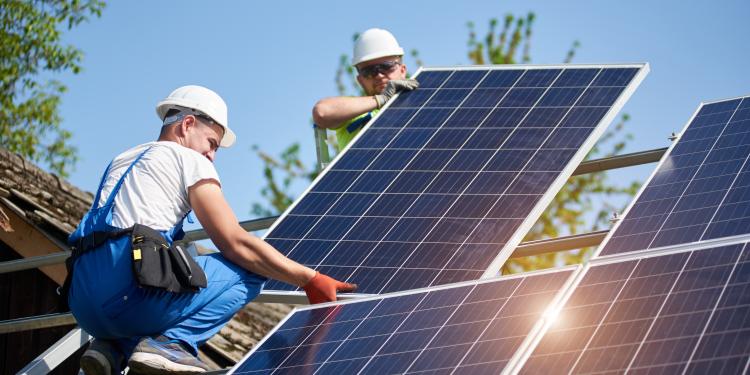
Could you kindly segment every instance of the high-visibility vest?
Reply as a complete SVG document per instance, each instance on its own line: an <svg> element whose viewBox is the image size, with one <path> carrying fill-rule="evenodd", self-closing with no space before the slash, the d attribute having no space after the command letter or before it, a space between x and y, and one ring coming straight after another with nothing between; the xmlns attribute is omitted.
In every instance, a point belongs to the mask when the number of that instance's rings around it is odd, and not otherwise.
<svg viewBox="0 0 750 375"><path fill-rule="evenodd" d="M336 136L339 149L339 152L344 149L349 142L353 139L369 120L379 112L379 108L374 110L367 112L349 120L342 124L340 127L336 128Z"/></svg>

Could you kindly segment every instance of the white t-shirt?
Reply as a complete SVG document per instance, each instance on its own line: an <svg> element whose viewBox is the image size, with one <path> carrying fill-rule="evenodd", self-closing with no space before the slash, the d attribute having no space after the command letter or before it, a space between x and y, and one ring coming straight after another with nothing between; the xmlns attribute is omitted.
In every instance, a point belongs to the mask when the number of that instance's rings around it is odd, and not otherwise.
<svg viewBox="0 0 750 375"><path fill-rule="evenodd" d="M190 209L187 189L201 180L211 179L221 183L213 164L206 157L195 151L174 142L161 141L143 144L130 149L114 158L101 193L98 207L104 204L119 179L138 155L151 145L152 147L137 163L126 177L116 197L111 226L126 228L138 223L159 230L170 230Z"/></svg>

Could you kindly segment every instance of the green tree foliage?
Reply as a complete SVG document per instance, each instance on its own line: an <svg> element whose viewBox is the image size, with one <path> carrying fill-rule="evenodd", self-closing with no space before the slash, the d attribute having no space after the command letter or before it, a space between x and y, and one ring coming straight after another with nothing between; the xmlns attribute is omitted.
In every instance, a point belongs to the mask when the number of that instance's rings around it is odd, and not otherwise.
<svg viewBox="0 0 750 375"><path fill-rule="evenodd" d="M49 74L69 71L75 74L81 71L82 52L72 46L61 44L61 28L71 29L88 19L90 15L100 16L105 3L97 0L82 1L76 0L47 0L41 1L3 0L0 4L0 99L0 146L8 149L36 162L45 162L51 170L63 176L67 175L77 159L75 148L68 144L72 134L60 126L59 103L66 88L61 82L48 78Z"/></svg>
<svg viewBox="0 0 750 375"><path fill-rule="evenodd" d="M525 239L527 241L599 229L608 226L608 216L622 208L613 206L607 202L619 197L633 196L640 185L635 181L623 186L618 186L608 181L605 171L572 177L535 224ZM479 41L473 21L468 23L468 59L473 65L531 63L530 53L533 23L535 19L534 13L529 13L524 17L517 17L510 14L506 15L501 26L497 19L491 19L484 39ZM318 170L305 168L299 160L299 146L295 143L283 152L280 161L257 150L265 165L264 173L267 184L261 192L274 210L267 209L258 203L254 204L253 213L267 215L281 213L293 200L289 191L292 179L304 176L311 179L318 175ZM581 263L593 249L587 248L568 252L554 253L511 260L504 265L502 272L508 273L553 267L564 264ZM622 151L632 136L623 130L629 118L627 114L623 117L603 135L597 145L589 152L586 159L605 157L615 155ZM348 55L342 53L335 78L335 83L340 95L361 95L362 91L356 80L356 73L350 63ZM580 43L574 40L564 59L565 64L571 62ZM416 49L409 53L418 66L423 64ZM336 144L332 134L328 145L335 150ZM282 173L281 181L277 182L274 169Z"/></svg>
<svg viewBox="0 0 750 375"><path fill-rule="evenodd" d="M566 186L558 194L527 235L525 241L556 237L566 234L575 234L583 231L596 230L607 225L608 215L622 208L612 206L602 199L594 199L600 197L613 198L619 196L633 196L639 187L639 183L633 182L624 187L611 184L605 171L572 177ZM535 17L534 13L528 13L525 18L506 15L502 27L498 30L498 19L490 19L488 31L483 41L478 41L474 24L469 22L468 59L475 64L510 64L531 62L530 54L532 27ZM502 271L508 273L547 268L563 264L580 263L590 255L592 248L586 248L568 252L552 253L512 260L505 264ZM625 113L615 126L609 128L596 145L587 156L585 160L616 155L624 149L626 142L632 139L632 135L625 133L623 128L630 117ZM575 40L564 58L565 63L571 62L580 43ZM604 201L602 207L594 207L597 201ZM593 218L585 216L597 210Z"/></svg>
<svg viewBox="0 0 750 375"><path fill-rule="evenodd" d="M263 162L264 166L263 172L266 184L261 190L261 195L268 205L266 205L256 202L252 204L251 213L257 216L264 217L277 215L284 211L293 202L294 196L291 190L295 181L301 179L305 181L312 181L319 173L319 169L307 167L301 160L299 153L300 148L298 143L294 143L283 151L278 159L260 150L256 144L253 149Z"/></svg>

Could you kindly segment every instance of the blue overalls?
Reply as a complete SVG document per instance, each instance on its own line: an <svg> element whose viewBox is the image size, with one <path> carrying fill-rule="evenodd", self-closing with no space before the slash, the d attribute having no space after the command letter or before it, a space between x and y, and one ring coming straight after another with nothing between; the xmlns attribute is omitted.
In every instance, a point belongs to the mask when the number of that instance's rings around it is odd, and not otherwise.
<svg viewBox="0 0 750 375"><path fill-rule="evenodd" d="M82 254L74 263L74 271L68 299L69 305L80 327L98 339L116 340L125 357L129 357L140 338L162 334L171 339L181 340L192 348L193 354L197 354L197 347L209 339L241 308L257 296L264 286L265 278L245 270L228 260L218 253L195 257L196 261L204 271L208 280L207 287L195 293L173 293L158 289L139 287L133 276L130 236L124 235L115 239L109 239L100 246ZM97 207L102 189L111 165L104 171L92 208L83 218L75 232L69 238L70 245L95 231L110 233L121 229L111 226L115 198L125 178L149 149L136 158L116 184L103 206ZM169 244L183 237L183 218L170 230L161 232Z"/></svg>

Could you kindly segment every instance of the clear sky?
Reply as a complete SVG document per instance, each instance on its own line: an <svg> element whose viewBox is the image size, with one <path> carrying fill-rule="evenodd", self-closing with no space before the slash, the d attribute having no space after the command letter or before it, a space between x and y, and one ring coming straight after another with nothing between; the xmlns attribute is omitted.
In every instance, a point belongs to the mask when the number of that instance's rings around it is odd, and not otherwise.
<svg viewBox="0 0 750 375"><path fill-rule="evenodd" d="M229 106L229 122L239 139L233 148L220 150L216 162L226 196L241 220L251 219L251 202L260 200L262 164L250 148L254 144L275 155L293 142L301 142L303 159L311 165L315 159L310 119L312 106L319 98L337 94L333 79L340 54L351 53L353 33L372 27L386 28L394 34L405 49L417 48L426 66L467 64L467 21L473 21L481 38L491 17L502 18L507 12L522 17L530 11L536 12L531 51L533 64L560 64L574 39L581 42L574 63L649 62L652 70L622 111L631 114L629 130L635 137L626 152L667 146L669 133L681 129L701 101L709 101L750 94L749 1L640 1L446 1L442 0L365 2L359 1L110 1L101 16L65 34L64 39L84 51L83 73L58 76L69 88L62 101L63 126L75 133L72 142L79 150L80 160L69 181L85 190L94 191L101 173L112 156L128 148L156 138L160 124L153 107L175 87L187 84L205 85L221 94ZM645 180L653 166L626 169L613 176L623 180ZM417 70L409 58L410 70Z"/></svg>

